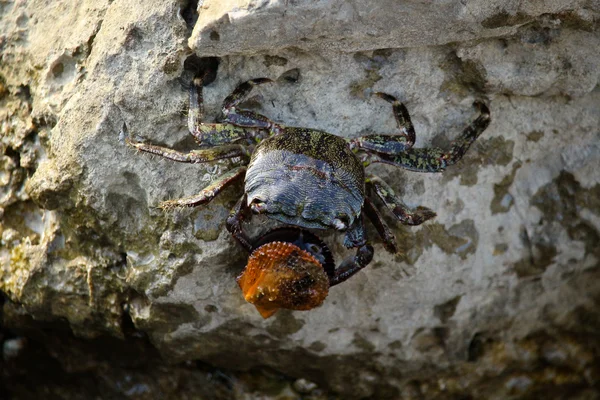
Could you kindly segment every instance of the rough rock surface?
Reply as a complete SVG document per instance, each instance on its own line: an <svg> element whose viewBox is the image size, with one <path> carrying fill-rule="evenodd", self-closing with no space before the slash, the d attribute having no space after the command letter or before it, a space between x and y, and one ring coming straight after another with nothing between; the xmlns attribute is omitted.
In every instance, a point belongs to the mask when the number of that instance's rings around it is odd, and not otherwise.
<svg viewBox="0 0 600 400"><path fill-rule="evenodd" d="M116 398L204 396L196 386L180 383L203 379L190 360L232 370L266 367L292 378L305 378L346 398L598 398L600 377L600 149L599 28L600 6L597 1L376 1L263 1L145 2L143 7L124 1L34 1L0 2L0 263L0 290L4 293L3 334L5 361L39 342L54 363L75 378L101 379ZM376 258L368 268L331 292L323 306L309 312L281 312L266 321L242 297L234 278L244 265L245 255L224 228L225 220L242 187L232 188L206 207L167 213L154 208L161 200L195 194L226 166L178 164L136 153L122 143L119 130L125 121L134 136L177 149L194 148L185 126L186 91L192 74L183 63L192 54L221 57L217 79L204 90L208 118L216 117L221 100L241 81L266 75L277 82L262 86L246 104L284 124L317 128L346 137L396 131L388 103L371 98L372 91L390 92L407 104L417 131L417 146L446 146L474 118L473 99L486 99L492 112L492 124L459 164L440 174L419 174L384 166L368 167L395 187L408 204L431 207L439 217L419 227L398 226L388 214L402 252L390 256L375 238ZM29 391L12 378L32 373L9 363L3 375L7 393L28 398ZM108 348L118 350L131 340L145 343L113 372ZM324 235L339 259L345 255L339 234ZM66 382L58 397L75 396ZM226 390L222 398L243 398L243 394ZM156 371L144 367L140 359L158 364Z"/></svg>

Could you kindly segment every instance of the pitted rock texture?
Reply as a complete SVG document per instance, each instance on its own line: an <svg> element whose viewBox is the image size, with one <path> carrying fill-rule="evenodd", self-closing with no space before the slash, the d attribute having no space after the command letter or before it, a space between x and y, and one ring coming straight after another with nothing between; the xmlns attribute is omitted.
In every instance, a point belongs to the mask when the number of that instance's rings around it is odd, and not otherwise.
<svg viewBox="0 0 600 400"><path fill-rule="evenodd" d="M35 338L64 366L85 359L85 353L68 357L52 348L57 342L42 331L59 323L78 338L73 346L87 346L108 337L123 340L145 337L160 356L151 360L186 366L193 360L231 370L267 368L292 378L305 378L345 398L596 398L600 379L600 251L600 176L599 5L593 1L550 1L522 4L500 1L422 3L382 1L373 6L357 1L207 1L196 3L150 1L141 7L125 2L12 2L0 4L0 167L0 288L5 298L3 318L5 357L22 348L14 335ZM242 192L241 185L227 190L207 206L165 213L155 207L160 201L195 194L229 166L179 164L133 151L124 144L120 129L125 122L134 137L183 151L195 148L186 126L187 92L193 72L183 66L192 54L221 57L216 80L205 88L206 117L217 117L222 99L241 81L266 76L276 81L253 92L246 105L285 125L317 128L348 138L366 134L398 132L389 105L370 94L382 90L405 102L417 131L417 147L448 145L477 114L471 105L476 98L489 102L493 123L459 163L442 174L420 174L378 164L367 169L387 181L410 206L424 205L437 212L437 219L418 227L401 226L386 214L400 245L398 255L387 254L369 225L376 251L373 264L342 285L332 288L323 306L309 312L282 311L266 321L244 300L235 281L248 257L225 230L225 219ZM350 253L342 248L342 235L333 232L322 235L339 261ZM169 367L136 370L141 383L169 375ZM176 398L193 393L193 385L159 386ZM136 389L116 391L125 399L144 395ZM87 364L90 371L103 371L108 360ZM250 230L263 230L266 220L254 217ZM7 393L21 393L17 387L4 374ZM115 375L103 375L111 388L120 388ZM245 398L234 390L223 398ZM191 377L183 368L177 377Z"/></svg>

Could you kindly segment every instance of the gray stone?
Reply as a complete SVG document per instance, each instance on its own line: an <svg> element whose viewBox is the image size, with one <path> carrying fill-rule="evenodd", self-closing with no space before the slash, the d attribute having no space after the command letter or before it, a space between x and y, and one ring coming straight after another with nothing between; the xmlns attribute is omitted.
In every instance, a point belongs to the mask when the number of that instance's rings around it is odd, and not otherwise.
<svg viewBox="0 0 600 400"><path fill-rule="evenodd" d="M393 2L221 1L201 1L196 26L192 4L146 2L142 8L126 2L14 2L0 5L0 123L2 155L0 159L0 289L18 313L4 313L4 327L18 326L23 314L34 317L34 323L64 321L78 338L145 334L167 362L199 360L232 370L263 366L341 393L343 397L449 398L460 395L480 398L587 396L597 390L599 333L600 217L600 121L598 3L591 1L548 1L523 4L506 1ZM182 150L194 148L184 121L190 73L182 65L190 54L221 57L217 79L204 90L208 119L216 118L223 98L242 80L265 76L277 81L254 92L247 104L282 124L317 128L349 138L364 134L397 132L389 104L370 96L375 90L393 94L405 102L417 130L417 146L447 146L477 114L471 106L475 98L489 101L493 123L459 163L442 174L419 174L379 165L368 168L391 184L410 206L423 205L437 211L437 219L418 227L399 226L386 214L400 245L399 255L387 254L370 226L376 252L372 265L331 292L322 307L306 312L282 311L266 321L243 298L235 280L248 257L223 228L227 216L242 188L229 189L206 207L164 213L155 207L162 200L195 194L228 165L181 165L133 151L119 137L124 122L135 137ZM323 234L339 261L346 256L340 233ZM265 221L254 217L253 224L259 228Z"/></svg>

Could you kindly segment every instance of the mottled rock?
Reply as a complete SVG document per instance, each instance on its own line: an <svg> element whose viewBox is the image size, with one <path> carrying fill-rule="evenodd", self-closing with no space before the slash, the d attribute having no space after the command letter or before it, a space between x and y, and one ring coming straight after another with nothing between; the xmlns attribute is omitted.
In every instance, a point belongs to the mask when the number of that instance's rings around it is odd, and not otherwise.
<svg viewBox="0 0 600 400"><path fill-rule="evenodd" d="M270 1L208 1L183 3L147 2L141 7L124 2L13 2L0 5L0 235L0 287L5 299L2 316L4 355L13 361L34 342L33 354L60 364L65 374L79 374L78 365L86 366L86 379L104 379L106 392L130 399L158 391L178 399L198 389L179 382L210 379L187 367L195 360L220 368L242 370L260 367L278 372L263 379L277 384L280 374L292 377L276 389L294 398L293 383L298 378L348 397L444 399L449 398L594 398L599 389L600 209L599 205L600 121L598 4L587 1L510 2L506 1L444 2ZM389 255L369 226L376 250L373 264L331 292L322 307L306 312L281 311L266 322L243 298L235 280L248 257L224 229L225 219L243 189L238 184L207 206L165 213L155 207L162 200L195 194L229 165L182 165L136 153L122 142L121 127L125 122L134 137L182 150L195 147L186 129L187 90L193 72L184 67L191 54L221 57L217 78L205 89L206 115L211 120L217 117L222 99L243 80L265 76L276 81L255 91L244 104L283 124L321 129L349 138L364 134L398 132L388 104L370 96L377 90L395 95L407 105L417 132L417 146L447 146L475 116L474 99L488 101L493 122L460 163L443 174L419 174L379 165L368 168L391 184L409 206L424 205L438 212L435 220L418 227L399 226L386 214L399 242L400 253ZM109 374L112 359L98 342L139 340L145 344L122 356L155 362L156 370L127 360ZM15 379L33 366L14 362L3 378L9 394L25 398L34 394ZM72 398L80 387L42 382L60 398ZM337 232L322 235L339 259L347 255ZM223 395L232 397L254 388L249 384ZM87 347L102 351L86 365ZM255 228L263 228L264 220L253 218ZM274 389L260 387L274 399Z"/></svg>
<svg viewBox="0 0 600 400"><path fill-rule="evenodd" d="M452 1L431 3L415 1L411 2L399 2L391 0L382 0L375 3L343 0L333 0L316 2L304 0L262 0L258 1L242 0L205 0L198 5L199 17L190 39L190 46L198 51L223 56L234 54L254 54L292 47L304 50L326 49L334 51L353 52L365 50L427 46L469 41L480 38L503 37L516 34L521 26L539 21L549 14L559 16L569 24L586 29L594 26L596 16L585 1L554 1L518 3L502 0L491 2L482 0L471 2Z"/></svg>

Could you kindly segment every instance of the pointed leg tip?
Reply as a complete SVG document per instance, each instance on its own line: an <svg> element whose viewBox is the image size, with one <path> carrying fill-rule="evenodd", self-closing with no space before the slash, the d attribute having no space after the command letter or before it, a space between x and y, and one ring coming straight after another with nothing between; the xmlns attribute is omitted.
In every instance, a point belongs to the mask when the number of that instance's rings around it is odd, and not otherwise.
<svg viewBox="0 0 600 400"><path fill-rule="evenodd" d="M373 95L376 96L388 102L393 103L397 102L398 101L397 98L389 94L381 92L373 92L372 96Z"/></svg>
<svg viewBox="0 0 600 400"><path fill-rule="evenodd" d="M273 82L273 80L269 78L263 77L261 78L257 78L250 81L251 82L256 85L258 84L267 83Z"/></svg>
<svg viewBox="0 0 600 400"><path fill-rule="evenodd" d="M416 208L412 211L407 213L407 210L402 207L398 206L391 212L405 225L414 226L419 225L437 216L437 214L433 211L428 208L420 206Z"/></svg>
<svg viewBox="0 0 600 400"><path fill-rule="evenodd" d="M426 207L419 206L415 211L415 214L417 214L421 223L433 218L437 216L436 212Z"/></svg>
<svg viewBox="0 0 600 400"><path fill-rule="evenodd" d="M385 244L384 242L384 247L386 250L387 251L392 254L397 254L398 252L397 246L396 243L389 243Z"/></svg>
<svg viewBox="0 0 600 400"><path fill-rule="evenodd" d="M488 107L484 101L480 100L475 100L473 104L474 107L479 110L479 112L483 115L487 115L489 118L490 112L490 111Z"/></svg>

